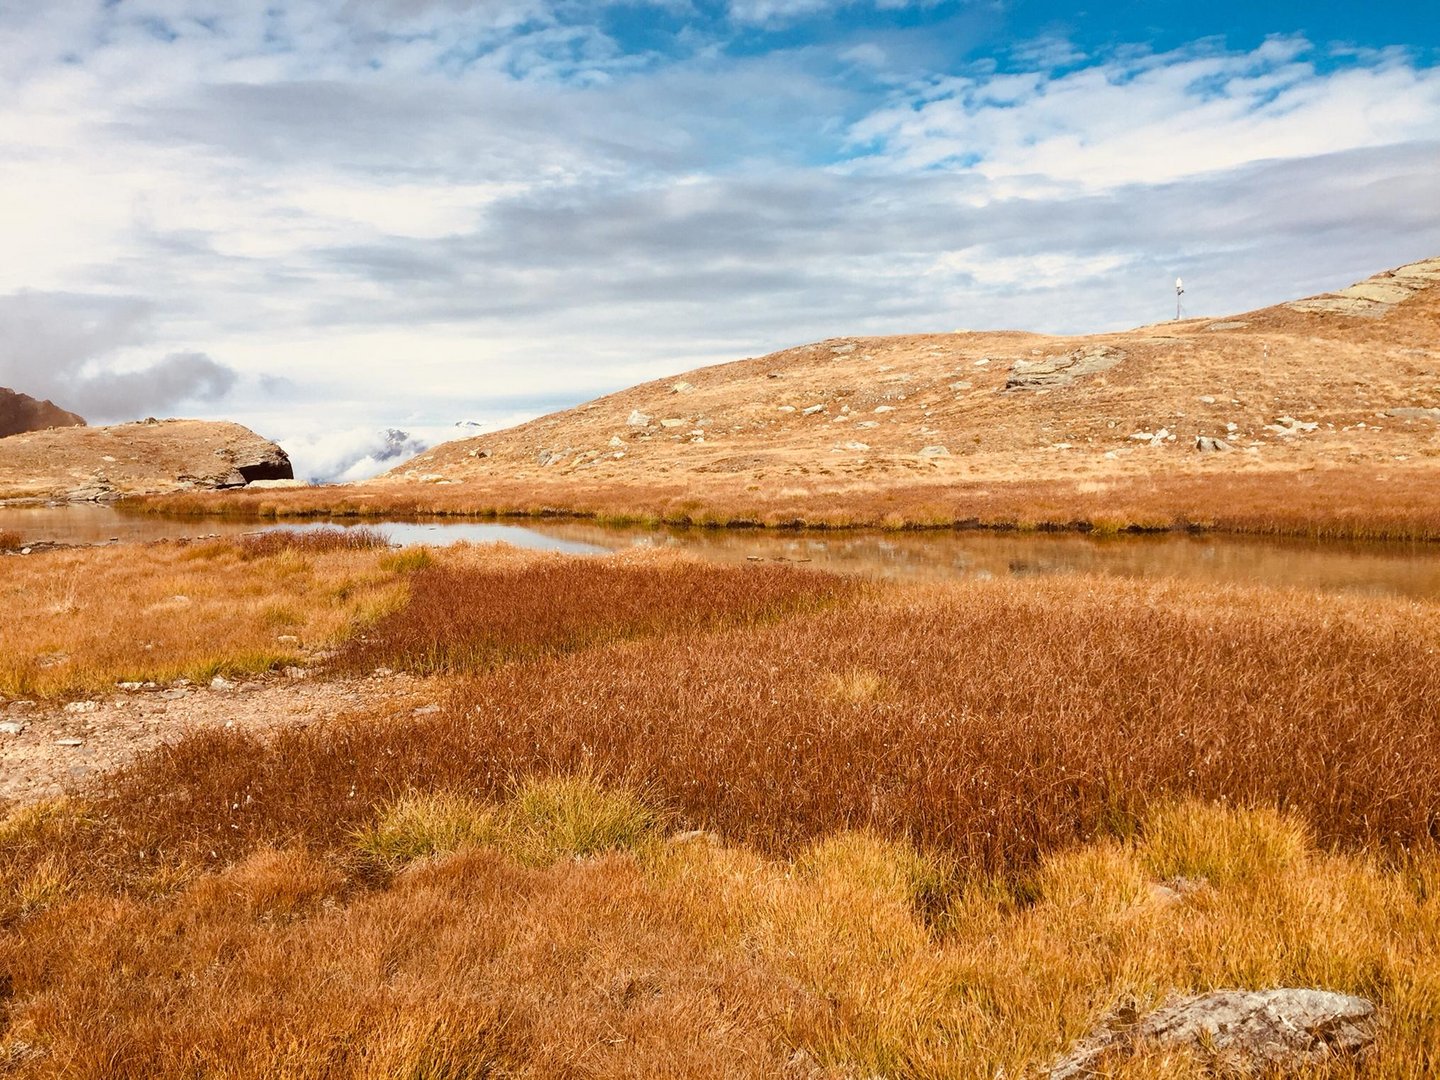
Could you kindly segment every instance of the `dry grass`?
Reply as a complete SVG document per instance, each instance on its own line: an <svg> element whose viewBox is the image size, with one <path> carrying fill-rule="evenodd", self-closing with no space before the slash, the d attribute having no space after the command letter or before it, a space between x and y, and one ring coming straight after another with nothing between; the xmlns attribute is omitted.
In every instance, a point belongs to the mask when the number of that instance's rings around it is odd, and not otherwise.
<svg viewBox="0 0 1440 1080"><path fill-rule="evenodd" d="M255 493L198 493L126 501L121 508L135 512L264 520L436 516L504 518L571 516L618 524L667 524L709 527L1054 530L1097 532L1197 531L1326 539L1440 541L1440 471L1393 464L1383 467L1343 467L1230 474L1173 472L1142 477L1113 477L1101 481L1033 480L898 479L884 484L814 482L791 488L747 485L725 478L658 478L605 485L583 478L539 482L498 480L436 487L380 484Z"/></svg>
<svg viewBox="0 0 1440 1080"><path fill-rule="evenodd" d="M300 530L277 530L246 535L238 543L244 556L251 559L293 553L310 555L336 551L363 551L390 547L389 543L381 531L366 527L340 528L334 526Z"/></svg>
<svg viewBox="0 0 1440 1080"><path fill-rule="evenodd" d="M382 552L345 545L325 551L312 540L267 542L268 552L258 550L252 537L243 542L63 550L7 561L0 587L0 692L14 697L55 697L105 691L120 681L206 680L214 674L256 672L301 660L309 650L327 647L399 604L404 597L404 574Z"/></svg>
<svg viewBox="0 0 1440 1080"><path fill-rule="evenodd" d="M932 856L861 831L827 835L782 861L714 843L650 840L580 859L562 843L540 858L520 833L442 844L368 889L337 859L292 846L262 848L217 872L190 877L158 898L81 894L55 900L0 941L9 997L0 1016L0 1055L16 1077L554 1077L988 1077L1031 1075L1119 1003L1148 1007L1170 992L1238 985L1317 985L1374 997L1387 1019L1377 1049L1351 1077L1422 1077L1440 1066L1440 863L1432 851L1399 867L1315 849L1302 824L1283 815L1182 803L1157 808L1133 840L1106 840L1047 856L1024 882L965 877L938 910L926 906L926 884L946 871ZM1113 1075L1154 1080L1202 1076L1201 1062L1152 1057L1126 1063ZM584 817L599 794L585 784L552 792L573 816ZM1176 873L1187 878L1182 892L1159 886ZM506 805L471 809L500 817ZM1219 863L1205 855L1225 840Z"/></svg>
<svg viewBox="0 0 1440 1080"><path fill-rule="evenodd" d="M458 551L417 566L410 599L372 627L363 662L451 671L455 692L440 714L322 724L262 741L227 731L191 735L69 802L18 809L0 823L0 1058L16 1076L805 1077L1018 1077L1047 1064L1114 1006L1219 986L1317 985L1374 997L1387 1018L1376 1053L1346 1077L1419 1077L1440 1069L1440 748L1432 736L1440 700L1440 610L1401 601L1081 578L858 589L793 571L704 567L671 557L585 560ZM1122 1064L1114 1075L1139 1080L1203 1076L1203 1062L1155 1058ZM261 568L293 551L248 562L234 547L218 566ZM321 560L396 560L399 555L335 550Z"/></svg>
<svg viewBox="0 0 1440 1080"><path fill-rule="evenodd" d="M14 530L0 529L0 551L10 551L19 550L23 545L23 538L21 534Z"/></svg>
<svg viewBox="0 0 1440 1080"><path fill-rule="evenodd" d="M442 563L418 571L412 580L410 600L346 647L339 663L348 670L367 672L380 665L426 674L480 670L504 661L564 653L599 644L673 630L699 630L724 625L746 625L832 602L860 590L856 582L779 567L748 567L741 571L687 559L613 558L600 561L542 555L490 570Z"/></svg>

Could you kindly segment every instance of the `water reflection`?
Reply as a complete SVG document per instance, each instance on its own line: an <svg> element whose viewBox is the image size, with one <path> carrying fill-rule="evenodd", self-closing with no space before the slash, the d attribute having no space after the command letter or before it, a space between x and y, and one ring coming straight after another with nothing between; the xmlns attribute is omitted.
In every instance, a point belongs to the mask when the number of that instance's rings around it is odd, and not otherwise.
<svg viewBox="0 0 1440 1080"><path fill-rule="evenodd" d="M498 541L529 548L591 555L634 547L682 549L721 562L781 560L886 578L922 579L1091 573L1130 577L1167 577L1222 583L1248 583L1422 598L1440 597L1440 545L1319 542L1191 535L1097 539L1077 534L1029 534L931 531L910 533L824 532L816 533L600 526L588 522L550 521L517 524L445 520L365 522L400 545ZM233 535L257 530L255 522L133 517L100 505L0 509L0 529L16 529L29 542L100 543ZM333 527L332 523L270 526L287 529Z"/></svg>

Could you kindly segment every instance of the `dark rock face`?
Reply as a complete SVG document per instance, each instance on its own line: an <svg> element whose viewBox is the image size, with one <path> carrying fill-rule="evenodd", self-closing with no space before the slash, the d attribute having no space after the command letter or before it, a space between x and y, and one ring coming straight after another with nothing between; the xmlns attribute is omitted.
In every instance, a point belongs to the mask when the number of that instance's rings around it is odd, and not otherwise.
<svg viewBox="0 0 1440 1080"><path fill-rule="evenodd" d="M239 464L235 467L246 483L263 480L289 480L294 478L293 466L285 451L276 446L274 451L255 461Z"/></svg>
<svg viewBox="0 0 1440 1080"><path fill-rule="evenodd" d="M49 400L40 400L7 388L0 387L0 437L59 427L86 426L86 421L78 415L62 409Z"/></svg>

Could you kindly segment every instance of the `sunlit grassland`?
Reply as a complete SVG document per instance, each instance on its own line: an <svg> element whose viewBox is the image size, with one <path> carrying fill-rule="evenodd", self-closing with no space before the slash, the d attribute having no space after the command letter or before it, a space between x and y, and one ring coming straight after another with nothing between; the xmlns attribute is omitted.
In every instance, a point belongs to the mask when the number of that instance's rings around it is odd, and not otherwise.
<svg viewBox="0 0 1440 1080"><path fill-rule="evenodd" d="M394 555L364 536L314 535L308 538L254 539L196 544L160 544L51 551L6 559L0 570L0 695L43 698L111 690L118 681L204 680L217 673L249 674L300 660L308 649L328 648L404 601L405 576Z"/></svg>
<svg viewBox="0 0 1440 1080"><path fill-rule="evenodd" d="M1319 986L1373 997L1385 1020L1373 1055L1319 1076L1424 1077L1440 1068L1440 609L1408 600L1078 577L880 587L774 565L723 568L653 553L588 559L461 548L447 553L312 552L312 566L383 575L384 608L333 636L337 676L385 667L439 675L449 687L437 714L352 716L259 737L239 731L196 732L61 802L13 808L0 827L0 1062L16 1076L1019 1077L1044 1068L1113 1008L1216 987ZM245 588L244 569L300 555L158 546L176 576L209 561L218 595ZM1172 1057L1122 1063L1113 1076L1154 1079L1204 1076L1198 1062Z"/></svg>

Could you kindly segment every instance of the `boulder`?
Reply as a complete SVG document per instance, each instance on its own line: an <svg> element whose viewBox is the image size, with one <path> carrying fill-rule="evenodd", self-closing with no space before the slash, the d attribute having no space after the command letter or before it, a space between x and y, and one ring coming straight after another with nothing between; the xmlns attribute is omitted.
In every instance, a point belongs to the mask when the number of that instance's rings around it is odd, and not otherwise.
<svg viewBox="0 0 1440 1080"><path fill-rule="evenodd" d="M1121 350L1101 345L1090 345L1062 354L1043 357L1037 360L1015 360L1008 374L1005 386L1006 391L1047 389L1069 385L1077 379L1105 371L1119 364L1126 356Z"/></svg>
<svg viewBox="0 0 1440 1080"><path fill-rule="evenodd" d="M1236 449L1232 444L1222 439L1204 436L1197 436L1195 440L1195 450L1201 453L1232 452Z"/></svg>
<svg viewBox="0 0 1440 1080"><path fill-rule="evenodd" d="M1309 1066L1360 1053L1375 1039L1377 1026L1376 1007L1366 999L1318 989L1287 988L1259 991L1227 990L1173 999L1141 1019L1131 1010L1120 1010L1049 1071L1050 1080L1073 1080L1102 1076L1108 1064L1146 1052L1189 1051L1201 1057L1209 1065L1245 1075Z"/></svg>

